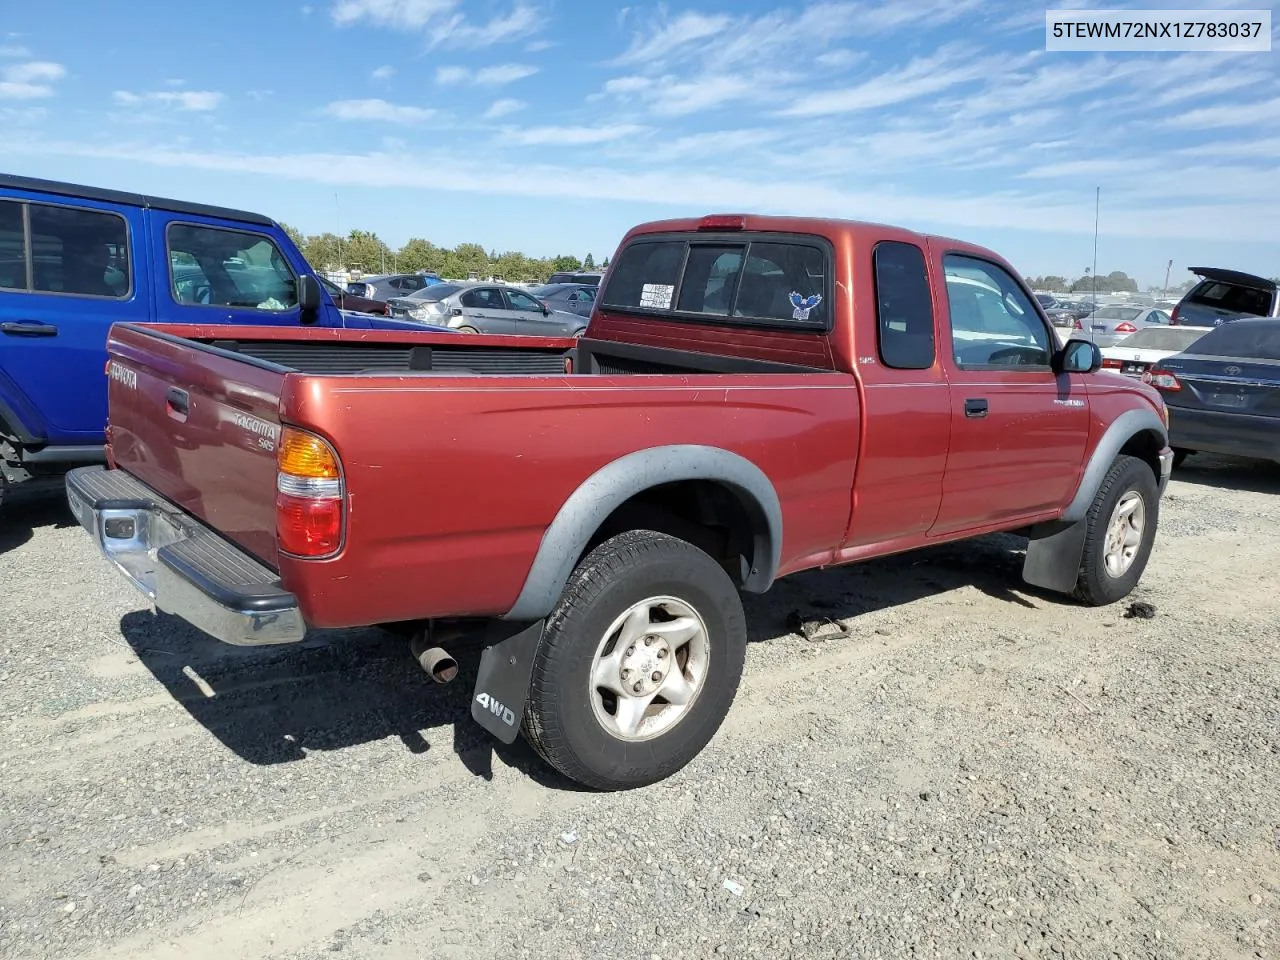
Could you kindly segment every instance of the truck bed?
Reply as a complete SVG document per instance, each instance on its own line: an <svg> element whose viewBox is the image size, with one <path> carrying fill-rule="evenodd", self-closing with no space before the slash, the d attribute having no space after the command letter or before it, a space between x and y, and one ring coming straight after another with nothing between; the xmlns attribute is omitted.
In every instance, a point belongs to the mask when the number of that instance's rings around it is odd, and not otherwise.
<svg viewBox="0 0 1280 960"><path fill-rule="evenodd" d="M114 327L110 339L110 461L280 574L284 581L307 579L308 622L318 626L351 625L355 609L378 609L385 620L502 613L514 602L546 529L569 497L602 467L639 450L696 445L732 453L764 468L784 507L784 570L841 541L848 520L860 406L851 375L789 364L603 341L449 334L210 327L194 329L127 324ZM331 442L341 458L349 503L346 540L338 556L319 562L279 554L275 537L276 442L285 423L318 434Z"/></svg>

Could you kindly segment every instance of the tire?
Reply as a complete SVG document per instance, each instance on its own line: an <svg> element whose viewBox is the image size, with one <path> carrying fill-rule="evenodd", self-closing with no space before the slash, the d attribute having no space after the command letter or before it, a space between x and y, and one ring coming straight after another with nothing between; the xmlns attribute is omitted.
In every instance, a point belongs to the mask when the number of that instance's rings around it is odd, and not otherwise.
<svg viewBox="0 0 1280 960"><path fill-rule="evenodd" d="M585 327L576 330L570 335L575 338L581 337L585 333L586 329Z"/></svg>
<svg viewBox="0 0 1280 960"><path fill-rule="evenodd" d="M1134 456L1120 455L1103 480L1086 516L1086 534L1081 566L1074 595L1089 605L1101 606L1113 603L1128 595L1140 580L1150 555L1158 523L1159 493L1155 477L1149 465ZM1135 496L1141 503L1141 523L1132 555L1123 568L1109 567L1108 556L1115 558L1115 541L1110 540L1122 501L1130 504Z"/></svg>
<svg viewBox="0 0 1280 960"><path fill-rule="evenodd" d="M471 326L465 325L456 328L458 332L469 334L479 334L479 330Z"/></svg>
<svg viewBox="0 0 1280 960"><path fill-rule="evenodd" d="M1173 454L1172 467L1176 469L1181 466L1188 456L1194 452L1184 448L1173 448Z"/></svg>
<svg viewBox="0 0 1280 960"><path fill-rule="evenodd" d="M683 540L648 530L633 530L616 535L591 551L573 572L547 623L534 660L532 680L523 723L524 737L550 766L577 783L598 790L632 789L661 781L681 769L705 747L719 728L733 703L742 673L746 642L745 617L738 589L723 568L706 553ZM624 669L648 682L667 670L656 689L692 694L683 708L660 694L650 709L622 711L624 696L606 693L595 681L597 663L606 661L619 690ZM629 739L614 728L625 726L624 715L645 718ZM660 636L634 630L663 631L662 617L673 615L680 619ZM625 639L624 628L635 641L626 646L610 638ZM629 610L637 614L631 625L621 622ZM656 641L651 648L639 643L642 638ZM683 681L668 683L678 672ZM693 629L692 639L679 639ZM632 706L646 701L632 697ZM610 696L616 708L609 713ZM660 597L663 605L649 604Z"/></svg>

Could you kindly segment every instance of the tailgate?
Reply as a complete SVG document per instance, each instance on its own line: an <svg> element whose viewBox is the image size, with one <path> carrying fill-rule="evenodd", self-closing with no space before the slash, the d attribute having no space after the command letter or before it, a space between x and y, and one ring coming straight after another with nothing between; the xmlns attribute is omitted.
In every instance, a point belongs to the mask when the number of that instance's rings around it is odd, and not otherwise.
<svg viewBox="0 0 1280 960"><path fill-rule="evenodd" d="M279 436L279 396L287 368L152 330L130 325L114 327L108 340L109 444L113 462L275 569L277 565L275 525L276 446Z"/></svg>

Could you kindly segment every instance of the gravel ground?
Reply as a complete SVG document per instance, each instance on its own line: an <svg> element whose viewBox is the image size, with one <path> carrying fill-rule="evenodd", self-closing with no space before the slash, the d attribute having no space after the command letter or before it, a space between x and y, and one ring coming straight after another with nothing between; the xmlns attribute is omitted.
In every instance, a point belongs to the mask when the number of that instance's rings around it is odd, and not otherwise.
<svg viewBox="0 0 1280 960"><path fill-rule="evenodd" d="M728 722L703 755L669 782L612 796L580 792L547 772L522 744L496 748L467 717L473 659L452 686L435 687L411 660L404 643L376 630L318 636L297 647L262 651L223 647L150 610L96 554L57 500L8 508L0 521L0 778L0 955L9 958L248 958L733 957L883 957L1280 958L1280 591L1280 466L1193 457L1170 487L1155 554L1135 598L1154 607L1154 617L1125 616L1128 604L1088 610L1021 587L1015 539L994 537L852 568L798 576L748 604L753 642L743 687ZM850 639L806 638L790 632L796 618L846 620Z"/></svg>

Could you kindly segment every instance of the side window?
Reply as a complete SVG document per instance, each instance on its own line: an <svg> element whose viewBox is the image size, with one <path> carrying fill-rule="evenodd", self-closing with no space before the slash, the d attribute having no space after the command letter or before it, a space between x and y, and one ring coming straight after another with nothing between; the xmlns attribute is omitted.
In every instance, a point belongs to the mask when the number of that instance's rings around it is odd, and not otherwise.
<svg viewBox="0 0 1280 960"><path fill-rule="evenodd" d="M542 309L539 303L527 294L514 290L507 290L507 296L513 309L520 311L530 311L540 313Z"/></svg>
<svg viewBox="0 0 1280 960"><path fill-rule="evenodd" d="M1051 357L1050 334L1029 300L1006 270L993 263L961 255L947 255L944 260L954 358L959 366L1005 367L1048 366Z"/></svg>
<svg viewBox="0 0 1280 960"><path fill-rule="evenodd" d="M829 306L824 300L826 288L825 255L818 247L795 243L753 242L750 246L733 312L735 317L790 321L811 326L826 326Z"/></svg>
<svg viewBox="0 0 1280 960"><path fill-rule="evenodd" d="M275 312L286 311L297 307L296 276L273 241L262 234L189 224L173 223L168 228L167 239L174 299L181 304L244 308Z"/></svg>
<svg viewBox="0 0 1280 960"><path fill-rule="evenodd" d="M10 201L0 201L0 288L23 290L27 290L27 264L25 234L23 223L23 208L21 203Z"/></svg>
<svg viewBox="0 0 1280 960"><path fill-rule="evenodd" d="M126 222L119 215L95 211L33 203L29 205L33 291L121 299L128 296L132 287Z"/></svg>
<svg viewBox="0 0 1280 960"><path fill-rule="evenodd" d="M923 251L913 243L886 241L876 245L873 255L880 359L888 368L913 370L931 368L935 359L935 331L930 287Z"/></svg>
<svg viewBox="0 0 1280 960"><path fill-rule="evenodd" d="M684 272L677 309L682 312L702 313L723 316L728 316L737 288L745 251L745 245L694 245L690 248Z"/></svg>
<svg viewBox="0 0 1280 960"><path fill-rule="evenodd" d="M665 311L671 308L675 289L683 262L686 244L682 241L639 241L631 244L624 250L615 267L607 287L603 293L603 305L625 310L650 309Z"/></svg>
<svg viewBox="0 0 1280 960"><path fill-rule="evenodd" d="M500 310L506 310L507 306L498 290L491 288L478 288L469 291L462 296L461 301L463 306L479 309Z"/></svg>

